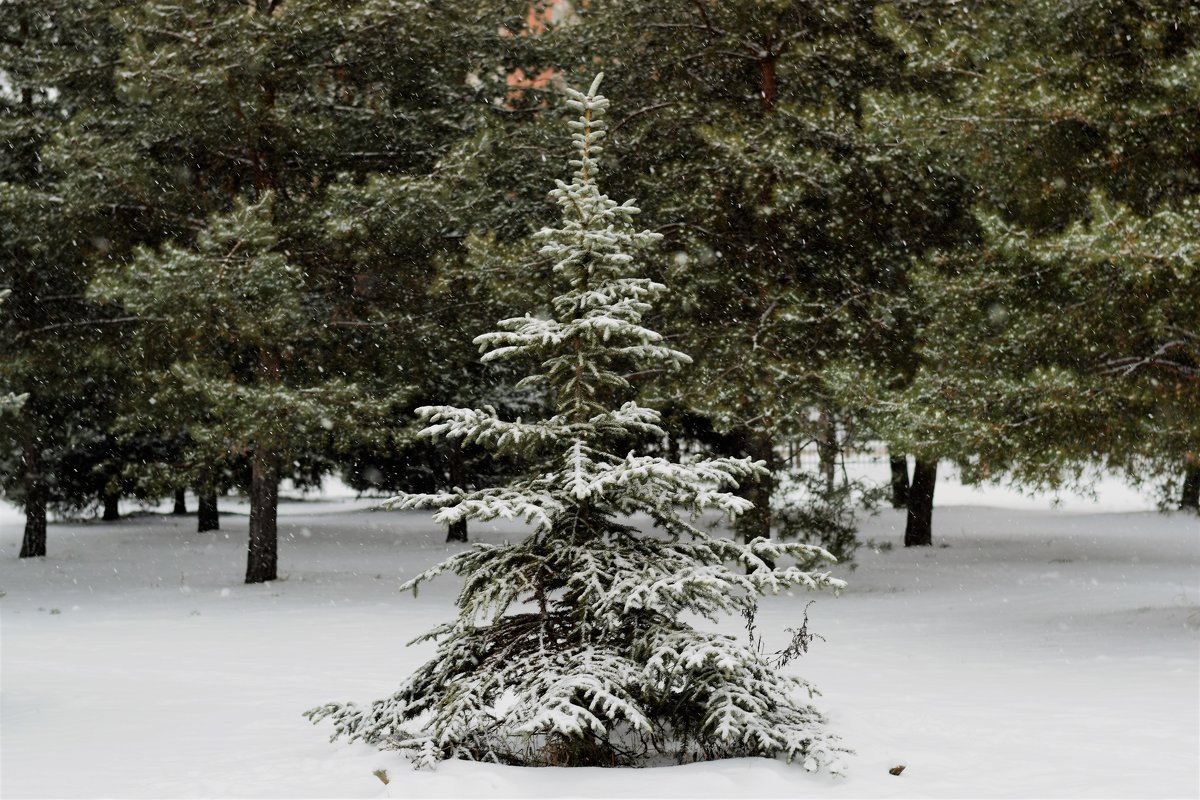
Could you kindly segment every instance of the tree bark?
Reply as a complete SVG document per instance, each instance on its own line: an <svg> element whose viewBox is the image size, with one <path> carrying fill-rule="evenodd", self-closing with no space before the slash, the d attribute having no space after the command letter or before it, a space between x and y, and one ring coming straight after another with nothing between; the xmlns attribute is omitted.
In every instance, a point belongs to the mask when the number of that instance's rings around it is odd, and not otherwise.
<svg viewBox="0 0 1200 800"><path fill-rule="evenodd" d="M466 482L465 475L465 468L461 446L458 442L448 442L449 451L447 457L449 483L454 490L464 488ZM465 518L448 525L446 542L468 542L468 524Z"/></svg>
<svg viewBox="0 0 1200 800"><path fill-rule="evenodd" d="M198 491L198 520L197 531L202 533L220 529L217 496L215 491L203 491Z"/></svg>
<svg viewBox="0 0 1200 800"><path fill-rule="evenodd" d="M174 495L174 505L172 513L174 515L186 515L187 513L185 494L185 490L181 488L175 490Z"/></svg>
<svg viewBox="0 0 1200 800"><path fill-rule="evenodd" d="M753 508L738 517L736 527L745 543L759 537L770 539L771 535L771 518L770 507L775 481L776 464L774 459L773 444L769 434L761 431L749 431L744 434L743 445L744 454L756 460L760 460L766 463L768 473L758 480L745 480L738 491L738 495L754 503Z"/></svg>
<svg viewBox="0 0 1200 800"><path fill-rule="evenodd" d="M1181 495L1180 508L1185 509L1200 510L1200 467L1189 467L1186 472Z"/></svg>
<svg viewBox="0 0 1200 800"><path fill-rule="evenodd" d="M120 520L119 505L119 495L114 493L105 492L102 499L103 505L102 521L109 522Z"/></svg>
<svg viewBox="0 0 1200 800"><path fill-rule="evenodd" d="M274 453L264 448L256 448L252 461L252 471L250 493L251 507L250 511L248 557L246 577L245 582L249 584L271 581L277 578L277 544L278 466Z"/></svg>
<svg viewBox="0 0 1200 800"><path fill-rule="evenodd" d="M766 55L758 60L759 72L759 86L762 111L769 114L774 110L778 95L778 76L776 66L777 55L774 51L774 43L772 34L768 34L763 44L762 52Z"/></svg>
<svg viewBox="0 0 1200 800"><path fill-rule="evenodd" d="M910 487L907 462L907 456L890 456L889 461L891 473L891 503L894 508L906 508L908 504Z"/></svg>
<svg viewBox="0 0 1200 800"><path fill-rule="evenodd" d="M904 542L905 547L932 545L932 513L937 470L937 459L925 460L918 458L915 463L908 499L908 509Z"/></svg>
<svg viewBox="0 0 1200 800"><path fill-rule="evenodd" d="M819 459L819 466L825 482L826 495L833 495L836 483L836 469L838 449L838 443L836 422L831 414L822 410L819 417L818 425L819 429L817 446Z"/></svg>
<svg viewBox="0 0 1200 800"><path fill-rule="evenodd" d="M736 518L735 529L745 543L757 538L771 539L771 514L770 505L775 483L776 461L774 456L773 441L769 433L764 430L746 428L741 431L741 452L757 461L765 462L767 473L760 478L744 480L738 490L738 495L753 503L753 508ZM762 47L762 54L757 63L759 70L758 85L763 115L773 114L778 95L778 81L772 35L768 33ZM762 189L763 200L770 196L774 178L769 176ZM747 409L754 407L749 395L745 399ZM760 296L764 309L768 305L764 297Z"/></svg>
<svg viewBox="0 0 1200 800"><path fill-rule="evenodd" d="M31 411L37 402L32 391L25 404L22 449L25 526L19 558L46 557L48 489L43 470L41 442L35 422L36 417ZM24 262L18 269L13 281L12 307L10 311L22 330L27 332L41 325L41 308L37 300L39 294L33 277L35 270L29 262ZM17 6L20 16L18 25L19 35L18 46L24 46L30 35L30 14L27 7ZM33 113L33 88L24 84L20 90L24 114ZM36 375L24 383L31 390L38 383Z"/></svg>
<svg viewBox="0 0 1200 800"><path fill-rule="evenodd" d="M43 472L40 440L31 420L25 423L23 449L25 526L21 550L19 554L19 558L42 557L46 556L47 528L47 498L48 492Z"/></svg>

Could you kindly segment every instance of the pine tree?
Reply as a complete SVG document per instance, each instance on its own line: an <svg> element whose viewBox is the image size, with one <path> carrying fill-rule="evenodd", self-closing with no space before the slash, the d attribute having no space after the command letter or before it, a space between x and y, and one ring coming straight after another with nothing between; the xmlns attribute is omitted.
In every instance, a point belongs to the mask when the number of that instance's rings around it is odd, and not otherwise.
<svg viewBox="0 0 1200 800"><path fill-rule="evenodd" d="M512 92L506 78L514 72L539 73L526 30L528 0L442 3L435 15L398 14L401 3L365 4L347 31L346 60L378 85L369 96L383 93L405 102L403 127L371 134L371 139L389 142L388 149L410 152L402 170L385 161L370 164L370 177L344 173L330 188L322 219L334 247L343 251L369 290L371 328L360 329L386 363L402 363L405 380L413 386L412 400L380 436L339 457L344 477L355 487L396 492L425 492L498 481L507 464L476 447L415 438L421 426L412 411L421 405L493 406L502 414L525 414L535 395L512 388L519 375L502 363L481 364L471 342L497 319L528 309L531 299L548 307L551 295L523 259L531 219L544 218L553 205L532 175L551 181L553 160L547 158L541 121L552 113L540 102L544 91ZM461 538L467 533L465 519L450 527L448 537ZM408 43L397 59L396 37ZM380 149L366 141L360 149Z"/></svg>
<svg viewBox="0 0 1200 800"><path fill-rule="evenodd" d="M623 167L621 190L637 195L654 211L649 226L664 233L666 245L650 273L678 288L661 308L661 327L697 358L693 369L656 387L678 409L705 420L716 435L705 437L714 451L767 461L771 473L741 490L756 506L737 523L742 536L812 536L810 509L796 508L794 479L818 489L827 518L843 515L825 482L788 467L781 453L783 444L821 442L826 470L844 439L827 420L852 418L858 409L843 397L847 364L878 374L889 384L902 382L911 371L914 325L907 300L910 259L932 245L958 240L967 209L962 185L921 148L897 139L892 128L876 124L878 97L938 83L884 33L880 22L897 4L858 0L806 3L629 0L619 3L578 4L578 21L550 35L567 71L603 69L630 104L614 154Z"/></svg>
<svg viewBox="0 0 1200 800"><path fill-rule="evenodd" d="M103 272L91 286L96 297L117 302L143 320L144 345L166 347L172 354L167 368L149 373L150 405L168 408L170 417L190 416L188 430L195 463L214 463L217 449L239 453L251 460L250 531L246 582L274 581L277 569L276 510L281 469L313 448L313 442L341 433L331 420L348 420L347 425L360 425L375 412L376 398L368 398L355 384L324 375L319 362L298 357L303 349L320 344L322 334L308 306L304 277L277 240L273 217L274 195L268 191L257 204L239 201L228 214L215 214L192 247L169 243L158 249L142 248L128 268Z"/></svg>
<svg viewBox="0 0 1200 800"><path fill-rule="evenodd" d="M275 236L301 274L315 336L302 359L323 369L322 375L353 383L381 397L403 384L422 396L387 409L397 424L381 436L384 426L363 426L337 443L314 441L300 459L302 465L350 466L365 474L375 471L375 461L393 465L410 491L438 467L427 454L409 446L413 405L454 400L429 387L435 349L449 339L435 325L451 316L433 294L439 256L459 245L453 222L426 203L423 190L439 159L469 128L476 101L502 87L509 45L498 26L515 24L527 6L519 0L455 0L431 12L424 0L373 0L338 3L223 3L149 1L125 5L114 19L123 38L115 125L81 124L67 155L74 165L71 197L126 209L122 230L144 231L143 239L118 246L110 258L119 268L137 245L188 247L216 214L228 213L238 202L256 204L267 190L277 197L270 216ZM154 465L149 478L191 483L206 497L223 488L227 467L239 460L222 439L197 443L193 435L185 459ZM124 436L176 431L209 411L147 404L152 388L139 396ZM160 351L141 338L128 354L147 373L165 371L172 361ZM402 209L386 236L376 237L382 210ZM284 461L281 476L296 479L305 468Z"/></svg>
<svg viewBox="0 0 1200 800"><path fill-rule="evenodd" d="M455 244L427 219L406 218L404 233L381 243L355 237L385 187L418 183L459 136L476 91L467 78L477 72L484 87L503 82L499 23L514 18L515 0L444 3L435 15L422 0L327 3L144 2L124 4L112 19L121 38L116 100L103 116L80 114L59 153L71 179L63 193L74 206L121 209L113 228L127 237L114 241L93 295L140 304L146 318L126 355L144 376L122 420L121 436L132 439L164 435L180 439L168 462L153 458L138 479L167 493L188 483L202 496L200 527L214 526L214 496L229 485L231 468L240 479L256 471L263 477L246 487L268 513L253 516L252 529L264 522L270 542L274 478L309 478L355 451L401 449L403 436L379 442L380 418L405 414L409 404L394 402L430 354L412 343L437 335L426 316L435 250ZM240 417L231 433L216 415L237 410L208 400L212 393L179 390L178 367L203 363L202 373L223 360L240 381L255 387L275 370L257 363L248 343L239 362L226 339L207 358L188 352L212 332L189 332L178 324L196 316L209 321L226 312L245 333L247 305L203 310L227 302L229 285L213 278L226 260L217 231L244 223L254 241L270 241L268 261L287 262L280 305L302 304L290 332L265 324L254 332L278 337L269 342L247 333L268 364L280 361L280 382L311 401L338 395L350 384L379 401L370 413L326 416L339 422L332 432L311 427L306 414L276 455L266 458ZM161 279L171 267L196 271L180 278L195 293L176 306L156 303L125 274L134 260ZM273 575L265 563L257 578Z"/></svg>
<svg viewBox="0 0 1200 800"><path fill-rule="evenodd" d="M12 291L0 310L0 383L26 397L21 412L0 418L0 489L6 498L24 505L26 522L20 557L45 557L47 550L47 509L56 506L77 507L97 502L94 467L105 468L108 456L104 430L116 413L112 404L126 376L104 357L100 343L111 336L119 336L127 321L88 302L83 294L90 271L89 254L105 247L110 230L97 219L76 216L63 190L69 175L54 153L70 136L67 121L91 107L108 108L115 94L109 72L95 65L114 63L118 44L112 23L113 0L37 2L6 2L0 17L0 288Z"/></svg>
<svg viewBox="0 0 1200 800"><path fill-rule="evenodd" d="M641 322L665 286L634 275L635 255L660 237L631 229L632 203L618 204L599 191L597 179L607 100L598 94L599 75L586 94L569 90L575 157L572 183L558 182L552 194L564 212L562 225L538 233L565 291L555 298L550 319L528 315L501 321L500 330L476 338L486 360L533 362L541 367L521 383L551 393L556 413L541 421L503 420L490 408L425 407L426 433L519 456L528 466L524 477L505 486L472 491L396 497L396 508L436 507L436 520L520 518L532 524L530 536L516 543L474 546L403 584L412 589L444 572L464 578L457 619L420 637L438 642L437 653L392 696L365 708L333 703L306 712L313 721L332 718L338 735L417 751L420 765L455 757L533 764L605 765L639 763L652 751L681 759L733 755L800 757L808 770L835 763L836 748L814 709L797 701L805 682L779 673L763 653L726 635L703 632L682 619L685 613L713 619L731 612L752 616L759 596L791 586L838 588L843 582L809 568L828 554L816 547L757 539L744 544L708 534L693 523L705 508L736 516L750 503L726 491L764 469L747 459L721 458L682 463L636 454L639 442L662 437L658 413L632 400L631 372L682 368L690 361ZM658 530L644 534L627 521L632 514L646 514ZM432 717L419 732L403 727L427 711Z"/></svg>
<svg viewBox="0 0 1200 800"><path fill-rule="evenodd" d="M916 274L923 312L922 367L902 404L910 446L955 458L969 480L1007 475L1041 487L1086 479L1089 466L1124 468L1137 478L1178 478L1199 451L1200 324L1193 296L1200 201L1200 8L1185 0L1156 0L1134 4L1098 0L1064 6L1046 2L998 2L957 9L944 26L894 31L914 53L961 77L948 104L925 95L917 104L893 103L893 125L906 138L921 139L979 187L978 239L930 255Z"/></svg>

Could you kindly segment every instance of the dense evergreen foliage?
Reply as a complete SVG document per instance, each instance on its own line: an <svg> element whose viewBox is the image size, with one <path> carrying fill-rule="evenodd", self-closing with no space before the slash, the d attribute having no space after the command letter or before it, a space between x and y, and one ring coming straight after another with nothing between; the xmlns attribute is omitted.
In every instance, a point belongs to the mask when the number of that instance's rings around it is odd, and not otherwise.
<svg viewBox="0 0 1200 800"><path fill-rule="evenodd" d="M897 36L925 58L964 75L948 98L898 104L891 111L895 127L930 142L930 148L978 187L979 237L961 247L941 250L924 259L917 271L924 319L921 374L901 403L900 435L918 447L934 444L978 477L1007 473L1037 485L1085 478L1088 466L1122 467L1137 481L1166 481L1173 500L1200 447L1196 279L1197 205L1200 201L1200 11L1194 3L1168 1L1133 4L1094 2L1072 4L1070 14L1054 2L985 4L977 13L960 12L934 31L897 27Z"/></svg>
<svg viewBox="0 0 1200 800"><path fill-rule="evenodd" d="M54 557L48 514L119 514L119 502L199 495L198 529L216 529L219 496L234 490L251 498L246 582L280 577L276 514L280 487L338 474L355 488L395 494L393 509L429 509L450 540L468 540L468 519L521 518L531 532L511 543L464 546L404 589L449 572L463 581L458 618L424 635L437 651L394 695L367 706L329 704L308 712L346 737L415 751L419 764L457 756L524 764L617 765L761 754L837 771L837 750L800 679L782 669L811 639L803 624L785 652L768 657L752 634L758 598L781 590L841 587L818 563L854 553L857 513L886 492L908 512L905 545L931 545L938 463L953 462L968 482L1007 478L1049 488L1115 470L1162 492L1165 505L1200 508L1200 7L1192 0L996 0L925 2L870 0L136 0L2 0L0 18L0 494L26 512L20 558ZM857 486L836 469L841 454L866 442L890 456L890 487ZM573 110L573 180L553 182L567 156L557 122L564 94ZM603 70L621 108L611 119L602 96L568 90ZM699 627L731 613L747 617L749 644ZM615 197L638 196L645 212L599 192L601 150ZM706 508L737 536L698 523ZM816 470L796 454L816 449Z"/></svg>
<svg viewBox="0 0 1200 800"><path fill-rule="evenodd" d="M939 76L919 67L904 71L905 54L875 18L887 10L881 4L857 2L791 3L622 2L590 4L580 11L579 24L557 32L586 65L597 59L613 78L612 88L632 111L618 123L622 137L616 151L667 244L658 272L678 288L666 307L664 324L698 360L695 368L660 390L680 407L705 419L717 435L717 448L767 461L771 473L745 493L757 506L739 524L744 535L814 536L844 552L852 550L836 524L848 497L833 482L792 475L777 448L784 442L817 442L828 474L855 421L858 400L845 392L846 371L863 368L888 385L901 385L912 373L913 313L906 302L912 258L934 247L956 242L969 232L969 193L955 175L930 158L921 142L898 140L893 129L875 124L874 98L887 91L904 97L918 86L935 87ZM806 495L823 503L797 504Z"/></svg>
<svg viewBox="0 0 1200 800"><path fill-rule="evenodd" d="M113 353L130 320L96 307L83 296L95 262L122 231L111 231L107 210L97 215L78 214L62 191L74 173L58 156L67 148L71 122L82 117L104 113L116 103L112 68L94 68L115 63L119 38L109 18L113 3L98 0L82 3L6 3L0 27L0 287L10 293L0 312L0 382L26 397L20 413L0 416L0 481L5 495L23 504L27 514L22 556L45 556L47 508L79 508L97 504L102 494L110 494L122 461L132 454L117 447L110 432L129 376Z"/></svg>
<svg viewBox="0 0 1200 800"><path fill-rule="evenodd" d="M434 7L418 0L79 3L9 1L0 22L0 276L0 393L25 400L0 414L0 485L27 513L26 557L46 555L46 512L115 511L120 496L150 501L190 488L203 497L208 527L219 494L235 488L254 496L257 552L269 553L277 481L310 482L334 470L362 489L419 492L498 485L521 464L479 445L419 439L418 406L492 406L504 420L554 412L549 398L517 385L516 364L477 361L468 343L492 321L529 308L548 315L558 293L549 256L528 257L535 221L554 207L542 191L562 153L549 123L560 85L603 69L624 110L613 122L613 189L642 199L644 224L664 239L644 260L646 277L672 286L647 320L696 361L687 371L644 370L628 380L664 412L655 453L754 457L769 470L737 491L756 505L738 523L743 536L799 537L850 554L862 488L845 484L834 467L840 450L868 439L894 451L897 503L911 507L910 544L929 544L932 484L940 458L955 461L972 480L1014 475L1036 485L1086 478L1092 466L1120 468L1193 507L1200 485L1194 244L1200 174L1200 12L1187 0L939 3L829 2L446 2ZM791 457L803 443L819 447L821 468L804 470ZM909 491L904 454L918 461ZM265 561L249 578L273 576Z"/></svg>

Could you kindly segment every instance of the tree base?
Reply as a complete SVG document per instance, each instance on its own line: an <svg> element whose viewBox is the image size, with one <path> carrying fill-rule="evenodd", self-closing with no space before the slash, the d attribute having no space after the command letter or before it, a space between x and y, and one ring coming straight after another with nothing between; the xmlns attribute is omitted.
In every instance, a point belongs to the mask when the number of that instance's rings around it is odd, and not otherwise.
<svg viewBox="0 0 1200 800"><path fill-rule="evenodd" d="M932 513L937 471L937 459L926 461L919 458L915 464L912 481L909 491L904 544L906 546L932 546Z"/></svg>
<svg viewBox="0 0 1200 800"><path fill-rule="evenodd" d="M103 498L103 506L102 521L109 522L117 521L120 519L119 508L119 496L115 495L107 494Z"/></svg>
<svg viewBox="0 0 1200 800"><path fill-rule="evenodd" d="M891 475L891 504L894 509L907 508L910 490L910 483L908 474L907 457L903 456L891 456L889 460Z"/></svg>
<svg viewBox="0 0 1200 800"><path fill-rule="evenodd" d="M177 489L174 494L174 502L172 514L179 516L186 515L187 513L185 494L184 489Z"/></svg>
<svg viewBox="0 0 1200 800"><path fill-rule="evenodd" d="M26 523L19 558L45 557L47 553L47 522L45 504L41 503L26 507Z"/></svg>
<svg viewBox="0 0 1200 800"><path fill-rule="evenodd" d="M278 471L272 455L268 453L256 453L253 459L250 497L251 501L247 566L245 582L249 584L273 581L277 579L278 541L277 533Z"/></svg>
<svg viewBox="0 0 1200 800"><path fill-rule="evenodd" d="M1180 504L1180 509L1200 511L1200 466L1187 469L1182 489Z"/></svg>
<svg viewBox="0 0 1200 800"><path fill-rule="evenodd" d="M449 525L446 540L447 543L456 542L468 542L468 533L467 520L463 519Z"/></svg>
<svg viewBox="0 0 1200 800"><path fill-rule="evenodd" d="M219 530L220 526L217 497L215 493L209 493L198 496L197 531L201 533Z"/></svg>

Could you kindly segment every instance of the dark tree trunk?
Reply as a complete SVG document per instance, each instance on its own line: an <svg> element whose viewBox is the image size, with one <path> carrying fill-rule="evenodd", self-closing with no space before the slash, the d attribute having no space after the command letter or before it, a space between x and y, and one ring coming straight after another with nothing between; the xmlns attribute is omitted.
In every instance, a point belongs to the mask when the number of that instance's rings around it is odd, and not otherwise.
<svg viewBox="0 0 1200 800"><path fill-rule="evenodd" d="M461 445L457 442L450 442L448 456L448 477L452 488L459 489L465 488L465 468ZM466 518L449 524L446 542L468 542L468 526Z"/></svg>
<svg viewBox="0 0 1200 800"><path fill-rule="evenodd" d="M274 454L264 449L256 449L252 459L252 471L250 493L251 507L250 511L248 556L246 580L248 584L272 581L277 578L277 544L278 466Z"/></svg>
<svg viewBox="0 0 1200 800"><path fill-rule="evenodd" d="M894 508L906 508L908 504L910 487L907 462L907 456L890 456L889 460L891 473L891 503Z"/></svg>
<svg viewBox="0 0 1200 800"><path fill-rule="evenodd" d="M120 520L119 505L119 495L105 492L102 499L103 504L102 521L109 522Z"/></svg>
<svg viewBox="0 0 1200 800"><path fill-rule="evenodd" d="M198 519L197 532L204 532L215 531L220 529L217 499L215 491L198 491Z"/></svg>
<svg viewBox="0 0 1200 800"><path fill-rule="evenodd" d="M777 54L774 50L773 36L768 34L763 44L762 52L766 55L758 61L759 71L759 86L762 111L769 114L774 110L778 95L778 78L776 66L776 60Z"/></svg>
<svg viewBox="0 0 1200 800"><path fill-rule="evenodd" d="M765 463L767 473L756 480L748 479L742 481L737 494L754 504L752 508L737 518L735 529L745 543L759 537L767 539L771 538L771 517L770 504L775 482L775 474L777 467L771 435L764 430L746 429L741 432L740 443L741 454ZM762 55L758 60L761 109L764 115L773 115L778 95L778 78L773 38L772 34L767 34L761 50ZM768 180L761 188L764 202L772 193L773 180ZM748 395L745 399L746 408L753 408L753 404ZM760 295L763 307L768 306L765 296Z"/></svg>
<svg viewBox="0 0 1200 800"><path fill-rule="evenodd" d="M932 513L937 470L937 459L925 460L918 458L915 463L912 481L909 491L907 520L904 541L904 546L932 546Z"/></svg>
<svg viewBox="0 0 1200 800"><path fill-rule="evenodd" d="M462 519L449 524L446 541L449 542L468 542L468 528L466 519Z"/></svg>
<svg viewBox="0 0 1200 800"><path fill-rule="evenodd" d="M824 478L827 495L833 495L836 483L836 469L838 449L837 427L834 418L829 413L821 411L818 423L819 428L817 445L820 470Z"/></svg>
<svg viewBox="0 0 1200 800"><path fill-rule="evenodd" d="M1200 467L1190 467L1186 472L1181 495L1180 508L1185 509L1200 510Z"/></svg>
<svg viewBox="0 0 1200 800"><path fill-rule="evenodd" d="M775 463L772 440L768 434L758 431L750 431L745 434L743 440L743 453L757 461L765 461L769 473L758 480L744 480L738 491L738 495L754 503L753 508L740 516L735 525L745 543L758 537L771 538L771 521L770 506L775 480Z"/></svg>
<svg viewBox="0 0 1200 800"><path fill-rule="evenodd" d="M185 497L185 490L181 488L175 490L174 499L173 515L186 515L187 511Z"/></svg>
<svg viewBox="0 0 1200 800"><path fill-rule="evenodd" d="M25 529L19 558L42 557L46 556L47 528L47 498L48 492L43 473L40 441L32 423L27 421L25 431L23 448Z"/></svg>

